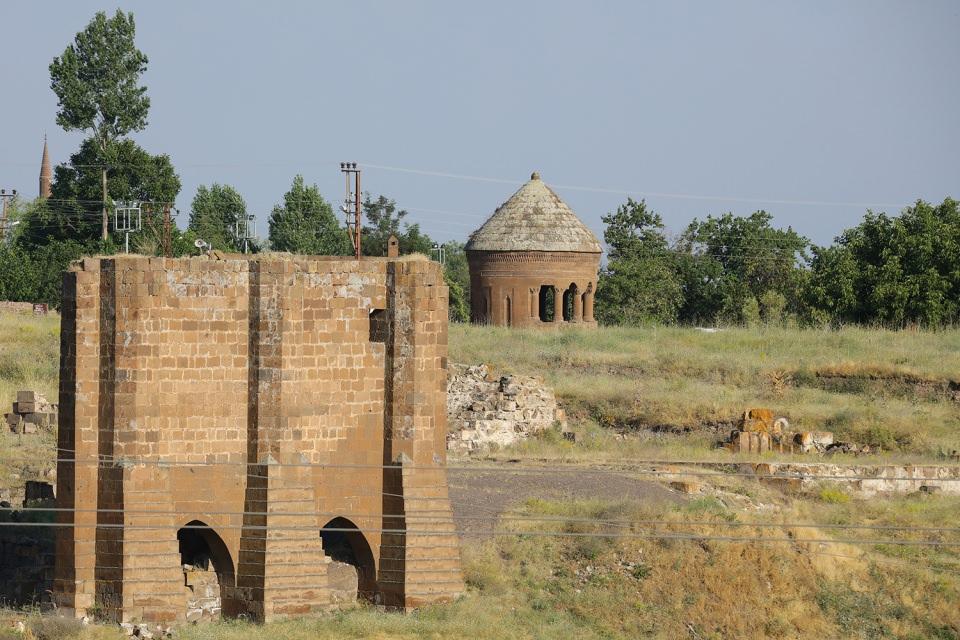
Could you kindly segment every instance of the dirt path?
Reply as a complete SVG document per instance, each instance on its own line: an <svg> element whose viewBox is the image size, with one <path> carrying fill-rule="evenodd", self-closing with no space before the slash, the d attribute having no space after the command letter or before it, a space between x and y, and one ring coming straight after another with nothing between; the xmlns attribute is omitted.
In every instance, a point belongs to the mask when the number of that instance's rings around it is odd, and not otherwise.
<svg viewBox="0 0 960 640"><path fill-rule="evenodd" d="M595 498L617 500L634 500L648 504L681 503L685 498L657 482L637 479L629 474L586 469L575 471L526 466L520 469L471 469L460 466L447 470L452 507L460 535L479 535L492 529L496 522L487 518L496 518L519 503L530 498L561 499Z"/></svg>

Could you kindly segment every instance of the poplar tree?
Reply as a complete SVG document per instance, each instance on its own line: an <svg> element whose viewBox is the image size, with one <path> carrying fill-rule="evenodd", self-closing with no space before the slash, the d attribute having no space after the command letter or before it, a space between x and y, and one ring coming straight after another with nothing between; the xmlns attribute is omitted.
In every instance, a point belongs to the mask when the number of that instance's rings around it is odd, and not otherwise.
<svg viewBox="0 0 960 640"><path fill-rule="evenodd" d="M146 125L150 101L146 94L146 87L139 84L141 75L146 69L148 59L135 45L135 25L132 13L125 13L118 9L110 19L105 12L98 12L84 30L77 34L72 44L68 45L61 56L55 57L49 67L52 88L58 99L57 123L67 131L76 130L88 132L99 153L101 188L103 202L101 236L104 241L108 236L108 168L114 155L114 143L129 133L142 130Z"/></svg>

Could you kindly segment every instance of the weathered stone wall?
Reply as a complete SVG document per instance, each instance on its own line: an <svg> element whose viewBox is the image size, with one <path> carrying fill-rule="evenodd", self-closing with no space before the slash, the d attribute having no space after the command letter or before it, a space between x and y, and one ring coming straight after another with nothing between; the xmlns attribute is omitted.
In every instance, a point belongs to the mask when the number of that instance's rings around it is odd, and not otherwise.
<svg viewBox="0 0 960 640"><path fill-rule="evenodd" d="M471 317L473 323L518 327L550 328L571 324L586 327L596 327L596 321L593 314L595 290L601 254L554 251L468 251L467 255L471 280ZM541 290L543 286L553 287L555 293L553 304L553 321L543 323L541 316L545 302L541 298ZM563 292L573 290L573 315L569 322L563 321Z"/></svg>
<svg viewBox="0 0 960 640"><path fill-rule="evenodd" d="M48 601L49 591L52 587L54 574L54 533L51 528L25 525L19 526L5 524L0 527L0 604L8 606L20 606L36 604ZM8 512L2 516L3 522L8 523L20 519L21 515L17 512Z"/></svg>
<svg viewBox="0 0 960 640"><path fill-rule="evenodd" d="M57 545L56 596L61 607L81 613L94 607L117 620L167 622L185 619L184 578L177 532L194 531L209 545L225 614L267 619L327 609L332 603L319 529L335 517L348 518L370 558L371 591L386 604L401 607L451 598L463 589L453 523L437 524L429 540L403 536L383 549L381 532L396 514L414 516L423 508L440 515L449 511L445 469L446 290L438 265L425 260L297 258L268 256L176 259L129 257L82 260L65 276L61 338L59 450L76 453L77 465L66 459L58 466L58 506L63 507ZM430 558L434 573L408 571L414 557ZM407 487L431 491L433 500L409 502ZM413 463L401 473L381 465ZM442 540L441 551L416 547Z"/></svg>
<svg viewBox="0 0 960 640"><path fill-rule="evenodd" d="M754 465L743 465L743 470L757 474L763 480L786 488L807 489L822 483L836 484L857 496L867 498L877 495L907 494L921 492L960 495L960 468L952 466L916 465L837 465L825 463L765 463Z"/></svg>
<svg viewBox="0 0 960 640"><path fill-rule="evenodd" d="M540 431L551 427L558 422L565 426L565 419L552 391L544 385L542 379L526 376L506 376L492 378L486 365L451 364L448 370L447 407L449 426L447 447L450 452L463 453L483 451L512 444Z"/></svg>

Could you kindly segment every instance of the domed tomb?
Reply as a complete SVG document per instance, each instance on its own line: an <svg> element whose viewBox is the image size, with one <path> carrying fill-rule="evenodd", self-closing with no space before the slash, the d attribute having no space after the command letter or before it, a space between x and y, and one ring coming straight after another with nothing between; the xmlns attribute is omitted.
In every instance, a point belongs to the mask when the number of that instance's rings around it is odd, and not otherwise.
<svg viewBox="0 0 960 640"><path fill-rule="evenodd" d="M597 237L541 179L538 173L533 173L530 180L517 191L478 229L472 233L465 247L471 279L471 318L474 323L521 327L555 327L565 323L595 326L593 302L602 248Z"/></svg>

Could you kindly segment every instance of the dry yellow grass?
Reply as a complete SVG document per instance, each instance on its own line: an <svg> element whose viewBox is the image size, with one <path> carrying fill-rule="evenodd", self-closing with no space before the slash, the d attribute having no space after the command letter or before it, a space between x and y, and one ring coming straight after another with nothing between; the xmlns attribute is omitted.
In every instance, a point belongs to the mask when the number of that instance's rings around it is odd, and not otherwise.
<svg viewBox="0 0 960 640"><path fill-rule="evenodd" d="M768 406L788 418L795 430L833 430L840 437L879 446L909 459L931 459L944 450L960 449L960 402L950 399L949 385L960 380L960 331L918 332L849 328L836 331L777 328L727 329L713 333L678 327L609 328L547 332L453 325L450 331L450 352L452 361L489 364L497 371L543 375L576 419L634 432L655 427L690 430L695 436L692 448L688 438L671 441L661 435L633 448L653 455L665 443L674 451L695 455L711 437L709 427L721 432L731 427L741 412L750 406Z"/></svg>
<svg viewBox="0 0 960 640"><path fill-rule="evenodd" d="M9 412L19 390L30 389L42 392L52 402L57 402L59 361L59 316L52 314L42 318L12 314L0 314L0 415ZM0 489L22 485L25 480L40 479L44 470L52 468L56 452L56 435L54 429L45 429L36 435L22 436L14 435L4 424L0 431Z"/></svg>

